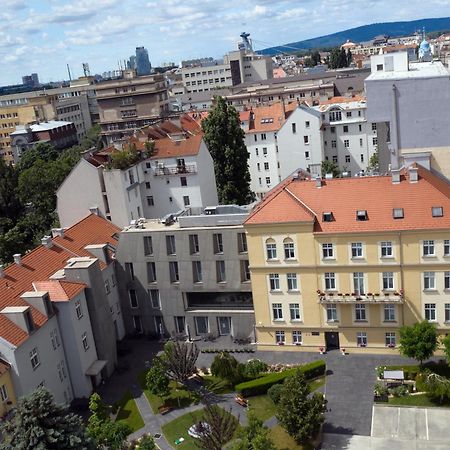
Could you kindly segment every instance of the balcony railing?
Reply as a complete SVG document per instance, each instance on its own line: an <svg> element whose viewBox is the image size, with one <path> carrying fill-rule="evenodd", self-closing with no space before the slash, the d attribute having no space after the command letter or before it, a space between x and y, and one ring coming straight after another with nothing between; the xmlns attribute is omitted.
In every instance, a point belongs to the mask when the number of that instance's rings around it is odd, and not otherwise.
<svg viewBox="0 0 450 450"><path fill-rule="evenodd" d="M318 291L318 302L323 304L332 303L369 303L373 304L378 303L404 303L404 297L403 292L392 292L370 293L361 294L353 293L335 293Z"/></svg>
<svg viewBox="0 0 450 450"><path fill-rule="evenodd" d="M197 172L197 169L195 164L191 164L193 165L183 165L172 167L159 167L155 168L155 176L177 175L180 174L192 174Z"/></svg>

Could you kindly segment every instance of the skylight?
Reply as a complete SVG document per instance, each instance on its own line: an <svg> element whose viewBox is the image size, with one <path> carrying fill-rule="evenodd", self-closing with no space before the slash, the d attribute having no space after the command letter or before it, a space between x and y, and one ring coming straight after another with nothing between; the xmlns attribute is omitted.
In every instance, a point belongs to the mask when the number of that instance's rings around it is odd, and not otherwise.
<svg viewBox="0 0 450 450"><path fill-rule="evenodd" d="M394 208L393 211L393 218L396 219L400 219L404 218L404 212L403 208Z"/></svg>

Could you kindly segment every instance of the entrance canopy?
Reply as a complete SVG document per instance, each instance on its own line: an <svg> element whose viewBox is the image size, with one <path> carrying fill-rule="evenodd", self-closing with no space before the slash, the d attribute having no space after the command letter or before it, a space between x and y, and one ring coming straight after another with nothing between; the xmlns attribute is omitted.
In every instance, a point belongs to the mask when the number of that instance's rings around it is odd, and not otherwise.
<svg viewBox="0 0 450 450"><path fill-rule="evenodd" d="M85 374L89 376L97 376L105 366L108 362L105 360L95 360L91 365L86 371Z"/></svg>

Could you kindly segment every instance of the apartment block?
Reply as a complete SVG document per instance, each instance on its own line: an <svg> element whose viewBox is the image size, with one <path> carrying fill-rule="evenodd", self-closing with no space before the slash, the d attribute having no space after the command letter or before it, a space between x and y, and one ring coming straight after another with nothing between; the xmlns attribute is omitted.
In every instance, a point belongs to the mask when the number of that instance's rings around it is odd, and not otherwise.
<svg viewBox="0 0 450 450"><path fill-rule="evenodd" d="M193 93L213 91L217 89L227 87L232 85L231 68L229 63L226 64L219 61L214 64L202 66L204 65L185 67L181 68L182 82L187 94Z"/></svg>
<svg viewBox="0 0 450 450"><path fill-rule="evenodd" d="M206 335L227 336L234 338L248 338L253 335L254 318L246 238L242 223L248 215L247 208L230 205L204 208L191 208L163 220L140 220L134 225L123 229L117 251L117 260L121 266L120 279L122 307L127 330L157 336L180 336L198 339Z"/></svg>
<svg viewBox="0 0 450 450"><path fill-rule="evenodd" d="M122 150L134 146L141 158L127 168L115 169L110 164L111 154L121 151L113 147L85 155L87 159L82 159L72 171L57 191L57 211L62 226L70 226L81 219L90 208L122 228L138 218L158 218L182 210L187 207L198 207L217 204L217 191L212 158L204 142L198 123L187 115L180 117L180 122L167 121L142 129L131 138L122 143ZM149 144L153 146L152 155L148 157L147 148ZM84 180L82 185L78 182Z"/></svg>
<svg viewBox="0 0 450 450"><path fill-rule="evenodd" d="M9 366L12 385L3 389L0 381L0 394L2 399L8 392L8 398L20 397L28 394L39 386L44 386L51 391L58 403L68 404L75 398L87 398L101 382L112 374L117 363L116 342L124 337L125 331L120 307L115 265L112 255L117 244L119 229L106 220L92 214L68 229L54 229L53 237L47 236L42 239L42 244L24 256L14 254L14 263L0 270L0 353Z"/></svg>
<svg viewBox="0 0 450 450"><path fill-rule="evenodd" d="M275 188L257 207L244 224L247 235L258 346L262 350L290 349L313 351L340 348L352 353L397 353L400 327L425 319L435 324L441 337L449 332L450 320L449 272L450 250L449 230L450 185L418 164L389 176L304 180L295 176Z"/></svg>

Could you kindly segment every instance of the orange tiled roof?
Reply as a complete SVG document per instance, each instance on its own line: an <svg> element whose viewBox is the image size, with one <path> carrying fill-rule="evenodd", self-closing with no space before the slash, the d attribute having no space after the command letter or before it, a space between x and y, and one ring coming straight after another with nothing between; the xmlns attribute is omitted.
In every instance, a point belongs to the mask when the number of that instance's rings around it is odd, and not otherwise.
<svg viewBox="0 0 450 450"><path fill-rule="evenodd" d="M169 137L155 141L155 152L150 159L155 159L175 157L194 156L198 154L203 137L203 133L201 133L187 137L178 141Z"/></svg>
<svg viewBox="0 0 450 450"><path fill-rule="evenodd" d="M320 105L328 105L340 103L358 102L362 102L366 101L366 96L356 95L352 97L336 96L331 98L331 99L320 101Z"/></svg>
<svg viewBox="0 0 450 450"><path fill-rule="evenodd" d="M312 211L315 219L314 231L328 233L368 232L431 229L443 229L450 228L450 185L419 165L419 182L410 184L407 174L403 172L400 184L393 184L390 176L363 177L322 180L322 188L316 187L315 181L292 180L282 188L286 195L269 196L247 219L246 224L273 224L297 221L302 222L309 221L310 217L304 212L305 206ZM444 211L443 217L432 217L431 210L433 206L442 206ZM369 218L365 221L356 221L356 210L366 210ZM404 208L404 219L393 219L393 208ZM330 222L322 222L323 212L332 212L334 220ZM286 196L290 193L299 199L295 203Z"/></svg>
<svg viewBox="0 0 450 450"><path fill-rule="evenodd" d="M49 280L45 281L39 281L32 283L36 291L48 292L51 301L56 302L70 301L72 299L81 292L88 286L82 283L71 282L59 280Z"/></svg>
<svg viewBox="0 0 450 450"><path fill-rule="evenodd" d="M54 245L50 248L40 245L22 257L22 265L12 264L4 269L4 275L0 280L0 311L6 307L13 306L31 306L19 296L25 292L33 290L33 282L47 279L66 265L68 259L78 256L94 256L83 248L91 244L99 244L108 243L114 246L119 242L113 235L120 232L119 228L103 218L91 214L65 231L64 237L53 238ZM20 345L27 339L28 334L2 314L0 314L0 337L16 346ZM31 307L33 321L38 328L46 322L47 318L35 308Z"/></svg>
<svg viewBox="0 0 450 450"><path fill-rule="evenodd" d="M268 106L259 106L252 109L253 116L247 133L266 132L276 131L280 129L291 112L296 109L298 105L297 102L284 103L284 113L283 110L283 106L282 102L277 102Z"/></svg>

